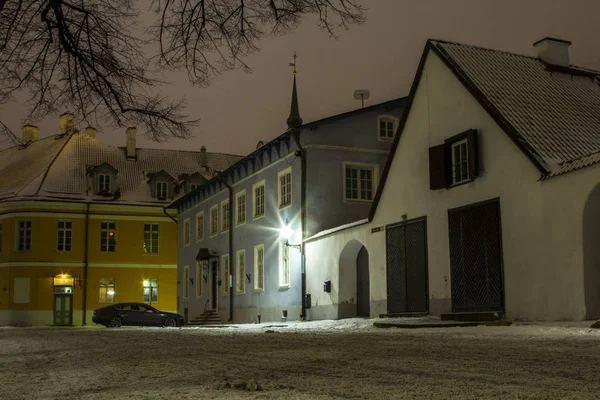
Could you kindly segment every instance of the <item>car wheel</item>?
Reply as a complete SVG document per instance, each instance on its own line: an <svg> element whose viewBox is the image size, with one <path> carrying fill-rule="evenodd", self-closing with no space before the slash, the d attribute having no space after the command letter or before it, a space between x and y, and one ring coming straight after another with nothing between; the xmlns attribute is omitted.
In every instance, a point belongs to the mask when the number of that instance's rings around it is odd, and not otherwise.
<svg viewBox="0 0 600 400"><path fill-rule="evenodd" d="M165 319L164 326L165 327L176 327L177 325L177 321L172 317L168 317Z"/></svg>
<svg viewBox="0 0 600 400"><path fill-rule="evenodd" d="M112 327L114 328L121 327L122 323L122 321L120 317L112 317L108 326L108 327Z"/></svg>

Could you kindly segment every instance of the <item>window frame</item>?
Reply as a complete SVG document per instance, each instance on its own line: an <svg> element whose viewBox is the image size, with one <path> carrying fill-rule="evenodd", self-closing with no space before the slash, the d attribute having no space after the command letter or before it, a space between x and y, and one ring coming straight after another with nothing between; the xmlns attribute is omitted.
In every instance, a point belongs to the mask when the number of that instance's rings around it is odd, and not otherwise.
<svg viewBox="0 0 600 400"><path fill-rule="evenodd" d="M115 304L116 290L116 284L114 278L100 278L98 284L98 304ZM102 302L101 291L104 285L106 292L104 295L106 299ZM108 294L108 292L110 289L112 285L113 293L112 295ZM108 296L111 296L113 300L108 300Z"/></svg>
<svg viewBox="0 0 600 400"><path fill-rule="evenodd" d="M186 301L189 300L190 283L189 270L189 265L185 265L183 268L182 285L182 300Z"/></svg>
<svg viewBox="0 0 600 400"><path fill-rule="evenodd" d="M254 246L254 267L253 286L255 292L265 292L264 277L264 262L265 258L264 247L264 243ZM262 260L261 263L258 256L260 250L262 253ZM260 287L258 287L257 283L260 283ZM262 270L262 273L259 271Z"/></svg>
<svg viewBox="0 0 600 400"><path fill-rule="evenodd" d="M101 221L100 226L100 253L116 253L116 222L112 221ZM110 248L111 240L113 243L113 249L111 252ZM102 246L106 243L106 249L102 251ZM106 231L106 238L103 238L103 235ZM109 236L111 231L113 232L113 236ZM111 230L111 223L114 226ZM106 228L102 227L106 224Z"/></svg>
<svg viewBox="0 0 600 400"><path fill-rule="evenodd" d="M142 297L143 301L141 302L145 303L147 302L150 304L154 303L154 304L158 303L160 298L159 295L159 290L160 286L158 278L149 278L143 280L143 292L142 290L143 295ZM146 289L150 289L148 296L149 300L146 300L146 295L145 293ZM152 295L154 291L156 294L156 299L154 302L152 299ZM154 281L156 282L156 286L152 286L152 285ZM148 282L148 286L146 286L146 282Z"/></svg>
<svg viewBox="0 0 600 400"><path fill-rule="evenodd" d="M368 204L373 202L377 188L378 183L377 179L379 175L379 165L377 164L360 163L352 162L343 162L342 165L343 193L343 200L347 203L363 203ZM358 198L347 198L347 182L346 171L348 168L357 170L357 192ZM362 186L361 171L365 171L370 170L372 175L371 184L371 199L361 199Z"/></svg>
<svg viewBox="0 0 600 400"><path fill-rule="evenodd" d="M225 199L227 200L223 200L220 204L221 208L221 233L223 233L228 232L231 227L231 221L229 221L230 217L230 208L229 199ZM228 208L226 213L225 210L226 206Z"/></svg>
<svg viewBox="0 0 600 400"><path fill-rule="evenodd" d="M15 252L32 252L32 231L33 225L31 219L18 219L16 222ZM23 242L23 248L21 248L21 237L22 233L24 235ZM28 225L21 227L21 223L28 223Z"/></svg>
<svg viewBox="0 0 600 400"><path fill-rule="evenodd" d="M246 294L246 268L247 262L245 249L241 249L236 252L236 294ZM240 265L240 260L244 261Z"/></svg>
<svg viewBox="0 0 600 400"><path fill-rule="evenodd" d="M210 221L209 224L209 237L213 237L219 234L219 209L220 205L218 204L214 204L209 210ZM213 211L215 212L214 225L213 227ZM214 230L213 232L213 228L214 226Z"/></svg>
<svg viewBox="0 0 600 400"><path fill-rule="evenodd" d="M155 197L160 200L165 200L168 198L169 194L169 185L167 181L161 180L157 180L155 183ZM163 191L161 189L159 192L159 186L163 186L164 184L164 197L160 196L159 197L159 193Z"/></svg>
<svg viewBox="0 0 600 400"><path fill-rule="evenodd" d="M266 180L264 179L252 185L252 204L253 220L257 220L266 217ZM263 188L262 193L262 214L256 214L257 206L257 202L256 189L261 187Z"/></svg>
<svg viewBox="0 0 600 400"><path fill-rule="evenodd" d="M184 247L186 247L190 245L191 241L190 222L190 218L185 218L183 222L183 230L182 234L183 238L183 243Z"/></svg>
<svg viewBox="0 0 600 400"><path fill-rule="evenodd" d="M443 144L435 147L433 149L443 147L444 160L443 165L443 170L437 171L436 173L444 172L445 188L449 189L473 182L479 175L479 148L478 139L479 133L477 129L470 129L446 139ZM465 143L466 141L466 158L467 178L460 181L454 181L454 148ZM443 188L436 183L434 191L438 188ZM431 163L431 147L430 150L430 169L432 168ZM431 174L430 179L431 182Z"/></svg>
<svg viewBox="0 0 600 400"><path fill-rule="evenodd" d="M231 273L230 269L229 254L225 254L221 256L221 262L222 266L221 270L222 278L222 295L225 296L229 295L230 291L230 279ZM228 271L228 274L224 273Z"/></svg>
<svg viewBox="0 0 600 400"><path fill-rule="evenodd" d="M236 227L240 226L245 224L247 219L247 200L246 191L245 189L235 194L237 195L236 196L236 210L235 214L236 218ZM240 220L240 215L242 214L240 211L241 206L243 206L243 220ZM240 203L240 198L242 198L243 196L243 203Z"/></svg>
<svg viewBox="0 0 600 400"><path fill-rule="evenodd" d="M112 174L107 173L103 172L98 172L97 175L97 183L98 193L111 193L112 189ZM104 177L104 183L101 183L101 177ZM104 189L103 191L103 187L105 187Z"/></svg>
<svg viewBox="0 0 600 400"><path fill-rule="evenodd" d="M144 255L160 255L160 223L144 223L143 230L143 247ZM149 248L146 242L146 235L149 231L150 237L150 249L152 249L152 245L154 241L153 236L152 238L153 233L156 233L156 252L145 251ZM151 228L156 227L156 232ZM147 227L150 227L150 230L147 230Z"/></svg>
<svg viewBox="0 0 600 400"><path fill-rule="evenodd" d="M393 141L397 132L399 124L399 118L388 114L378 116L377 121L377 135L378 141L383 142L389 142ZM390 137L387 136L383 137L381 135L382 130L381 129L381 122L392 123L392 136ZM386 128L386 132L388 131Z"/></svg>
<svg viewBox="0 0 600 400"><path fill-rule="evenodd" d="M205 220L204 215L204 211L201 211L196 214L196 242L198 242L204 240ZM199 222L199 218L201 222L200 224Z"/></svg>
<svg viewBox="0 0 600 400"><path fill-rule="evenodd" d="M468 140L465 136L465 138L454 141L449 144L450 150L450 161L451 179L450 186L454 186L462 184L470 181L472 177L469 168L469 147ZM457 180L457 174L455 168L457 165L460 166L461 178L462 176L462 169L464 165L466 172L466 177L463 179ZM460 160L456 161L455 158L455 150L458 146L459 150L459 154ZM462 148L464 148L464 154L465 158L463 160L463 153Z"/></svg>
<svg viewBox="0 0 600 400"><path fill-rule="evenodd" d="M281 210L292 206L293 200L292 196L293 192L292 183L292 167L285 168L287 169L279 171L277 176L278 198L278 208ZM285 204L282 201L282 195L283 193L281 180L282 176L287 175L288 173L290 177L289 180L289 203Z"/></svg>
<svg viewBox="0 0 600 400"><path fill-rule="evenodd" d="M73 220L57 220L57 244L56 251L62 253L71 253L73 246ZM67 244L67 232L71 233L69 239ZM63 233L62 242L62 250L61 247L61 233ZM67 222L71 226L67 229L66 227ZM65 225L61 228L61 223ZM68 243L69 250L66 249Z"/></svg>
<svg viewBox="0 0 600 400"><path fill-rule="evenodd" d="M289 289L291 285L291 264L289 248L286 244L286 242L280 241L279 244L279 252L278 269L279 274L278 281L279 289ZM287 261L287 278L286 276L285 263Z"/></svg>

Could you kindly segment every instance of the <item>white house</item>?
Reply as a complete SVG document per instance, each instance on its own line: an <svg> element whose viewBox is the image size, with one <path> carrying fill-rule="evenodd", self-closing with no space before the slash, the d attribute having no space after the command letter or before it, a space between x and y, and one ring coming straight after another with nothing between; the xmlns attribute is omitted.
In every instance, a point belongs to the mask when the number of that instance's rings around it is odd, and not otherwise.
<svg viewBox="0 0 600 400"><path fill-rule="evenodd" d="M495 312L510 319L539 320L576 320L600 318L600 73L569 65L568 41L546 38L535 43L537 58L438 40L427 41L411 90L406 111L402 118L368 220L324 232L306 240L307 290L313 302L307 314L308 319L335 318L357 315L428 313L434 315L472 312ZM331 281L331 292L324 292L324 281Z"/></svg>

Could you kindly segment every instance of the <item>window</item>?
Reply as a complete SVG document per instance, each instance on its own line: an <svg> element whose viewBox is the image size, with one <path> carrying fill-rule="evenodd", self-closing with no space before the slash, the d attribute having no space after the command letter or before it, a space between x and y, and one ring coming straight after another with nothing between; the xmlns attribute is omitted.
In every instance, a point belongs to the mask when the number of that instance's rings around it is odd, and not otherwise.
<svg viewBox="0 0 600 400"><path fill-rule="evenodd" d="M99 298L98 303L114 303L115 291L115 283L113 278L101 278L99 284Z"/></svg>
<svg viewBox="0 0 600 400"><path fill-rule="evenodd" d="M204 214L205 213L201 212L196 215L196 241L200 241L203 240L204 236Z"/></svg>
<svg viewBox="0 0 600 400"><path fill-rule="evenodd" d="M199 187L201 186L199 184L191 183L189 189L190 187L189 191L191 192L195 190Z"/></svg>
<svg viewBox="0 0 600 400"><path fill-rule="evenodd" d="M279 204L279 208L283 208L291 205L292 201L291 192L291 167L285 170L278 173L278 190Z"/></svg>
<svg viewBox="0 0 600 400"><path fill-rule="evenodd" d="M236 278L236 293L241 294L245 293L245 283L246 279L245 272L245 250L239 250L236 254L236 265L237 271L236 269L237 274Z"/></svg>
<svg viewBox="0 0 600 400"><path fill-rule="evenodd" d="M156 182L156 197L163 200L167 198L168 194L168 183L163 181L164 182L158 181L160 182Z"/></svg>
<svg viewBox="0 0 600 400"><path fill-rule="evenodd" d="M280 251L279 274L279 287L290 287L290 269L289 252L289 248L284 242L280 242Z"/></svg>
<svg viewBox="0 0 600 400"><path fill-rule="evenodd" d="M254 246L254 291L264 291L264 244Z"/></svg>
<svg viewBox="0 0 600 400"><path fill-rule="evenodd" d="M216 205L210 208L210 235L213 236L217 234L218 232L218 205Z"/></svg>
<svg viewBox="0 0 600 400"><path fill-rule="evenodd" d="M115 252L115 247L116 243L115 239L116 231L116 222L101 222L101 237L100 252Z"/></svg>
<svg viewBox="0 0 600 400"><path fill-rule="evenodd" d="M392 140L395 135L396 129L397 131L399 119L393 116L379 116L378 119L378 138L381 140Z"/></svg>
<svg viewBox="0 0 600 400"><path fill-rule="evenodd" d="M70 252L72 248L72 221L58 221L57 242L57 251L62 252Z"/></svg>
<svg viewBox="0 0 600 400"><path fill-rule="evenodd" d="M144 254L159 254L159 224L144 224Z"/></svg>
<svg viewBox="0 0 600 400"><path fill-rule="evenodd" d="M98 174L98 191L102 193L109 193L111 190L111 176L108 174Z"/></svg>
<svg viewBox="0 0 600 400"><path fill-rule="evenodd" d="M17 246L17 251L31 251L32 224L31 220L19 220L18 223Z"/></svg>
<svg viewBox="0 0 600 400"><path fill-rule="evenodd" d="M263 180L253 186L253 218L257 219L265 216L265 181Z"/></svg>
<svg viewBox="0 0 600 400"><path fill-rule="evenodd" d="M204 287L203 276L202 274L204 262L197 262L196 265L196 281L195 279L196 297L200 299L203 295L203 285Z"/></svg>
<svg viewBox="0 0 600 400"><path fill-rule="evenodd" d="M246 193L247 192L243 191L237 194L236 195L236 225L240 225L245 223L246 221Z"/></svg>
<svg viewBox="0 0 600 400"><path fill-rule="evenodd" d="M222 269L223 273L222 282L223 292L224 296L229 294L230 284L230 270L229 255L223 255L222 258Z"/></svg>
<svg viewBox="0 0 600 400"><path fill-rule="evenodd" d="M189 219L185 219L183 225L183 236L184 246L188 246L190 243L190 219L188 218Z"/></svg>
<svg viewBox="0 0 600 400"><path fill-rule="evenodd" d="M344 163L345 186L345 199L352 201L373 201L375 167L373 166L364 166L345 164Z"/></svg>
<svg viewBox="0 0 600 400"><path fill-rule="evenodd" d="M455 142L451 144L452 180L452 184L456 184L464 182L469 180L468 159L468 145L466 137L465 139Z"/></svg>
<svg viewBox="0 0 600 400"><path fill-rule="evenodd" d="M1 222L0 223L0 254L2 251L2 239L3 237L2 232L2 228L3 226Z"/></svg>
<svg viewBox="0 0 600 400"><path fill-rule="evenodd" d="M182 285L183 291L183 295L182 293L183 300L187 300L189 297L189 286L190 282L189 275L189 266L184 266L183 273Z"/></svg>
<svg viewBox="0 0 600 400"><path fill-rule="evenodd" d="M230 214L230 207L229 200L226 200L221 203L222 220L222 224L221 231L224 232L228 231L230 227Z"/></svg>
<svg viewBox="0 0 600 400"><path fill-rule="evenodd" d="M151 303L158 301L158 290L159 288L158 279L147 279L143 281L143 301Z"/></svg>

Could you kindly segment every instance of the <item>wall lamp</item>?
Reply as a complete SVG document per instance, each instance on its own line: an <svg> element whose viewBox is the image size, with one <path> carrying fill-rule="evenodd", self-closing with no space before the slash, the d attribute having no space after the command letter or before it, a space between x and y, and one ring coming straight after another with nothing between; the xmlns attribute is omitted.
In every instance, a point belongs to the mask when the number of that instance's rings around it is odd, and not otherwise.
<svg viewBox="0 0 600 400"><path fill-rule="evenodd" d="M289 243L289 238L291 237L292 231L290 227L286 224L286 225L282 227L280 233L282 238L286 239L285 246L294 248L300 251L302 251L302 244L298 244L294 245Z"/></svg>

